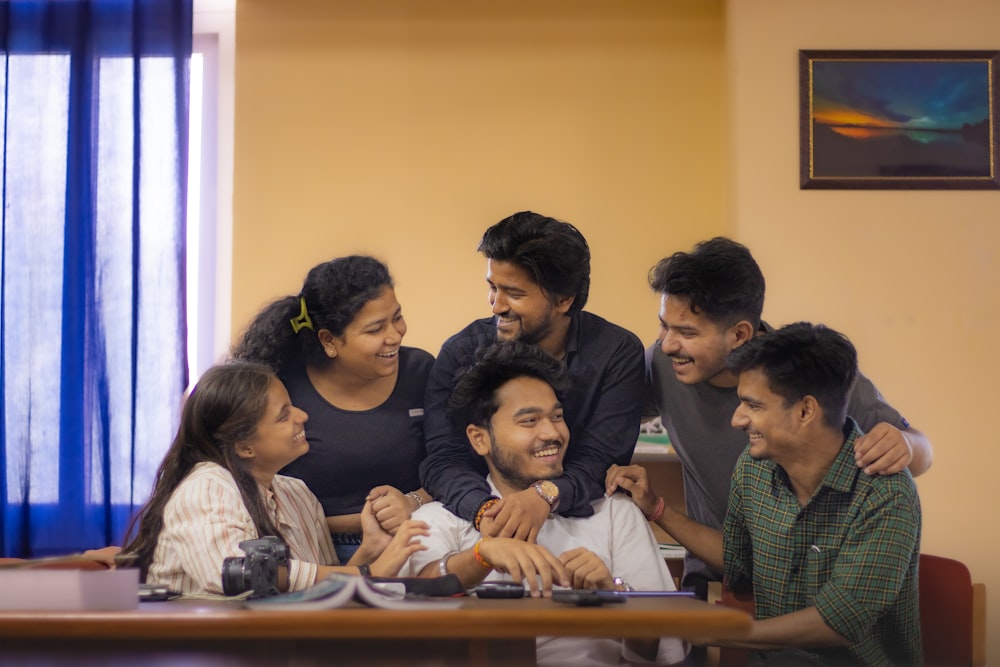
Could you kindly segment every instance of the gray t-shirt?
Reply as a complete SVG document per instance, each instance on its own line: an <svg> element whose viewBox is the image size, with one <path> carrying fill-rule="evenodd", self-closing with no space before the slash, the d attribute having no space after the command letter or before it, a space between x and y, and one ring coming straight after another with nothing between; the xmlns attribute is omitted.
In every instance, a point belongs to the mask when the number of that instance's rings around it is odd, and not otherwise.
<svg viewBox="0 0 1000 667"><path fill-rule="evenodd" d="M703 524L721 530L725 516L731 478L737 459L748 444L747 434L731 426L732 417L739 404L736 388L721 388L702 382L690 386L677 381L670 358L655 343L646 350L647 382L657 411L682 464L687 516ZM865 433L880 422L886 422L902 430L909 427L908 422L884 399L869 379L859 373L848 404L848 415L854 418ZM720 580L720 574L712 572L703 562L689 555L685 561L685 576L696 572Z"/></svg>

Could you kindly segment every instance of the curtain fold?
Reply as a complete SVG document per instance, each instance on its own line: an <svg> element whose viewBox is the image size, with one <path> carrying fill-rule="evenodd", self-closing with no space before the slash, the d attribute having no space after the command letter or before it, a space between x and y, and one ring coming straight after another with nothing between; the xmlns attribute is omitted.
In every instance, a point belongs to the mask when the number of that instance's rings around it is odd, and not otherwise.
<svg viewBox="0 0 1000 667"><path fill-rule="evenodd" d="M0 5L2 204L2 238L0 242L0 391L3 401L0 437L0 555L27 557L63 553L120 542L132 512L148 495L156 468L171 438L186 381L184 247L187 140L188 67L192 43L192 0L9 0Z"/></svg>

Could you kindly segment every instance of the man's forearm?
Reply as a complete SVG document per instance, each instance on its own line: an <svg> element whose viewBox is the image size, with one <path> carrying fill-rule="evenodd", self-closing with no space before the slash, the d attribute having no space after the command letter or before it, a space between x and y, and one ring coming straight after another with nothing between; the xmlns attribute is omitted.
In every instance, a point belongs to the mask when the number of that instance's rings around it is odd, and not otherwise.
<svg viewBox="0 0 1000 667"><path fill-rule="evenodd" d="M441 501L452 513L471 521L482 499L489 496L489 488L485 478L485 466L478 457L473 458L469 445L464 435L456 433L444 413L439 397L432 398L430 391L425 409L425 430L427 455L420 464L419 471L422 487L432 498Z"/></svg>
<svg viewBox="0 0 1000 667"><path fill-rule="evenodd" d="M851 642L826 624L815 607L809 607L792 613L753 622L750 635L742 639L711 642L709 644L735 648L761 650L788 648L810 648L836 646L850 646Z"/></svg>
<svg viewBox="0 0 1000 667"><path fill-rule="evenodd" d="M490 489L486 479L486 474L478 471L464 461L443 458L439 461L433 461L430 456L422 462L421 473L424 488L437 500L441 501L450 512L472 522L479 507L486 498L490 497Z"/></svg>
<svg viewBox="0 0 1000 667"><path fill-rule="evenodd" d="M485 579L493 570L484 567L475 556L473 549L468 549L451 555L448 559L446 565L448 574L455 574L467 589L473 588ZM420 572L418 576L426 578L433 578L441 575L440 561L433 561L425 566Z"/></svg>
<svg viewBox="0 0 1000 667"><path fill-rule="evenodd" d="M911 427L903 431L904 435L910 443L912 454L912 459L909 464L908 468L912 476L916 477L924 473L930 468L933 456L931 443L925 434Z"/></svg>
<svg viewBox="0 0 1000 667"><path fill-rule="evenodd" d="M575 457L571 463L565 462L563 476L553 480L560 490L558 513L568 517L581 517L593 515L592 501L603 495L603 475L609 464L606 458L593 451L588 451Z"/></svg>
<svg viewBox="0 0 1000 667"><path fill-rule="evenodd" d="M723 535L721 531L699 523L689 518L685 515L669 507L665 507L662 515L656 520L657 524L678 541L682 546L717 572L722 572L724 568L723 545Z"/></svg>

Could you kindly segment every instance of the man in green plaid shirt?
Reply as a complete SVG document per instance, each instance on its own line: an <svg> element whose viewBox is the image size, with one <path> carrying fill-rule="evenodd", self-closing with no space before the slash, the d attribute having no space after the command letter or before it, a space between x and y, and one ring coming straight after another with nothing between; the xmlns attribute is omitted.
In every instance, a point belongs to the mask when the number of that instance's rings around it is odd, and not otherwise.
<svg viewBox="0 0 1000 667"><path fill-rule="evenodd" d="M846 337L827 328L799 322L762 337L736 350L729 358L730 367L740 374L738 406L732 424L748 433L750 445L738 461L733 477L724 530L724 561L727 583L736 590L753 587L757 621L748 648L803 647L827 664L914 665L922 664L917 575L921 513L915 486L908 471L888 476L867 476L855 465L853 443L861 434L853 420L845 417L846 398L857 371L856 352Z"/></svg>
<svg viewBox="0 0 1000 667"><path fill-rule="evenodd" d="M854 441L862 432L846 414L847 396L858 371L855 347L842 335L821 325L798 323L752 339L729 354L728 364L739 376L739 405L732 418L733 426L746 432L750 442L734 469L726 518L722 532L686 519L670 521L671 535L708 564L723 571L730 588L753 592L756 619L749 637L723 645L758 650L756 656L770 665L858 665L912 666L922 664L917 575L921 519L919 501L911 475L905 470L893 475L867 475L855 464ZM633 498L648 516L658 501L645 476L629 468L608 473L609 487L617 485L632 492Z"/></svg>

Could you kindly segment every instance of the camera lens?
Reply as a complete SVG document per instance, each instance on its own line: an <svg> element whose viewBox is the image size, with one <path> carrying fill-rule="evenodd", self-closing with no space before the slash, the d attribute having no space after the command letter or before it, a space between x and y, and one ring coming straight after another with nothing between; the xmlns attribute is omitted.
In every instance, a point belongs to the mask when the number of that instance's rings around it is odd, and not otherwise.
<svg viewBox="0 0 1000 667"><path fill-rule="evenodd" d="M244 593L247 589L247 579L245 569L245 557L227 557L223 559L222 572L222 577L223 591L226 596L232 596Z"/></svg>

